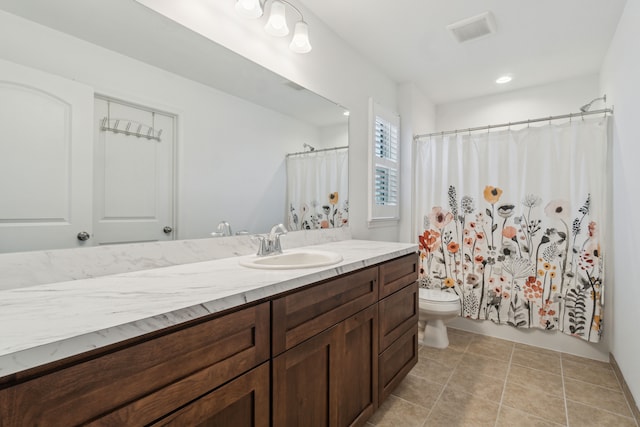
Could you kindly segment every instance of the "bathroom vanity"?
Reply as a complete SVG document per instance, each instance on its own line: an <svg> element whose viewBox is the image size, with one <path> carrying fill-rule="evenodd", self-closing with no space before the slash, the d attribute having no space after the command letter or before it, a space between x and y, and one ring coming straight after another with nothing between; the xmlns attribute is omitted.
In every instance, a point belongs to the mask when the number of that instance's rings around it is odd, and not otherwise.
<svg viewBox="0 0 640 427"><path fill-rule="evenodd" d="M99 425L316 426L362 425L416 363L418 306L416 245L349 240L312 247L342 254L342 263L319 268L270 271L240 267L243 256L56 284L36 286L0 292L10 310L0 313L0 322L8 321L6 315L19 315L15 305L24 304L24 322L32 324L21 326L5 341L6 323L1 329L4 342L0 342L0 426L49 425ZM40 305L38 298L49 299L49 306L39 306L40 320L29 319L28 303ZM71 321L60 321L54 338L46 339L47 331L54 327L56 314ZM166 302L172 298L176 302L172 310ZM110 296L100 300L100 292Z"/></svg>

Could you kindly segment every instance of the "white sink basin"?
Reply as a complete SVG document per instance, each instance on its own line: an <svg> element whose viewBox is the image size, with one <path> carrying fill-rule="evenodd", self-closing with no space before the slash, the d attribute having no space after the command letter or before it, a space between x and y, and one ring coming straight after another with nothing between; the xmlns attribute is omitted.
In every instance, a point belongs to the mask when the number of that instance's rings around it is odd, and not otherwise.
<svg viewBox="0 0 640 427"><path fill-rule="evenodd" d="M261 269L292 269L311 268L335 264L340 262L344 259L341 255L333 252L317 250L294 250L276 255L269 255L260 257L255 256L247 260L240 261L240 265L247 267Z"/></svg>

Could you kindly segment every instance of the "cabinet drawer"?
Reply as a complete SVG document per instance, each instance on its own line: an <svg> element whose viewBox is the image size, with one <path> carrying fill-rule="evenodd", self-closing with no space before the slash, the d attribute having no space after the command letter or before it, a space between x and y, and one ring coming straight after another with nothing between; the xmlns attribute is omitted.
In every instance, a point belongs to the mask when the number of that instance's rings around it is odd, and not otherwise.
<svg viewBox="0 0 640 427"><path fill-rule="evenodd" d="M277 299L272 302L272 348L274 356L306 340L376 302L378 297L377 279L378 275L378 267L372 267L339 277Z"/></svg>
<svg viewBox="0 0 640 427"><path fill-rule="evenodd" d="M268 427L270 414L269 404L270 376L268 362L260 366L217 389L152 425L152 427L189 426L224 427L228 426L241 427Z"/></svg>
<svg viewBox="0 0 640 427"><path fill-rule="evenodd" d="M379 356L379 383L379 406L384 400L397 386L418 361L418 329L417 324L406 332L386 350Z"/></svg>
<svg viewBox="0 0 640 427"><path fill-rule="evenodd" d="M417 280L418 276L418 255L413 253L390 261L380 265L380 274L379 297L381 299L399 290Z"/></svg>
<svg viewBox="0 0 640 427"><path fill-rule="evenodd" d="M418 321L419 312L418 301L418 284L415 280L410 285L391 295L383 299L379 303L379 314L380 322L379 333L380 353L386 349L397 339L408 330L415 326Z"/></svg>
<svg viewBox="0 0 640 427"><path fill-rule="evenodd" d="M0 418L2 426L47 425L78 425L93 420L95 425L134 425L145 424L157 419L269 359L269 304L263 303L170 333L154 337L149 340L16 385L0 391ZM194 379L188 386L180 386L186 378Z"/></svg>

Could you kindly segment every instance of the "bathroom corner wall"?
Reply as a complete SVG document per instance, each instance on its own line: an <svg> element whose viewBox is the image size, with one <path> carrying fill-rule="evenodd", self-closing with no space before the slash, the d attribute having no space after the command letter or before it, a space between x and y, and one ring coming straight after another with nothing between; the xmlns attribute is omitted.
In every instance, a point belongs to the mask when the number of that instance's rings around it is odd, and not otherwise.
<svg viewBox="0 0 640 427"><path fill-rule="evenodd" d="M612 226L611 241L612 253L610 254L606 281L615 285L609 297L613 302L606 310L606 330L610 335L610 348L636 402L640 402L640 329L637 321L640 302L640 288L637 271L639 252L636 246L640 240L640 233L635 216L640 210L640 193L637 188L640 177L638 162L640 155L640 128L638 124L640 97L640 51L637 44L640 39L640 2L628 1L607 54L601 72L601 92L607 94L607 102L615 107L613 118L612 171L612 213L609 221Z"/></svg>
<svg viewBox="0 0 640 427"><path fill-rule="evenodd" d="M399 232L399 242L417 242L413 220L414 171L413 156L414 148L413 135L428 133L435 130L435 118L436 110L435 106L414 83L403 83L398 86L398 111L401 117L400 130L400 149L401 161L400 184L401 198Z"/></svg>
<svg viewBox="0 0 640 427"><path fill-rule="evenodd" d="M443 131L545 117L579 111L579 107L594 98L600 96L599 79L597 74L559 81L554 83L461 101L438 105L436 109L436 131ZM606 325L603 341L597 344L593 344L559 333L550 333L535 329L525 330L496 325L489 321L479 321L461 318L457 318L449 324L453 327L523 343L601 360L608 360L609 347L607 339L610 332L610 325ZM607 314L612 308L607 307Z"/></svg>

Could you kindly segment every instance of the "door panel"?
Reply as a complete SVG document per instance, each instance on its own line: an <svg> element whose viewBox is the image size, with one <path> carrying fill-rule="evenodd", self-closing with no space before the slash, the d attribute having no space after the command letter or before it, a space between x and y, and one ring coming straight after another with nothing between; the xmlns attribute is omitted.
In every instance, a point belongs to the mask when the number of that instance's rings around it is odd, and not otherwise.
<svg viewBox="0 0 640 427"><path fill-rule="evenodd" d="M78 232L85 231L91 234L92 138L91 121L93 106L93 93L91 88L50 74L9 62L0 60L0 160L0 252L75 247L92 241L83 243L77 239Z"/></svg>
<svg viewBox="0 0 640 427"><path fill-rule="evenodd" d="M95 114L94 123L96 128L94 209L95 215L95 244L125 243L166 240L173 240L175 231L167 233L163 231L165 227L173 227L173 178L174 117L113 101L97 98L95 102ZM141 124L145 131L151 126L155 134L162 129L160 141L127 134L123 131L127 129L135 133ZM105 117L109 119L111 127L117 126L123 133L100 130Z"/></svg>
<svg viewBox="0 0 640 427"><path fill-rule="evenodd" d="M338 397L338 369L340 365L338 343L342 326L338 325L317 335L301 344L283 353L274 359L272 365L273 373L272 377L273 421L272 425L280 427L329 427L338 425L337 415Z"/></svg>

